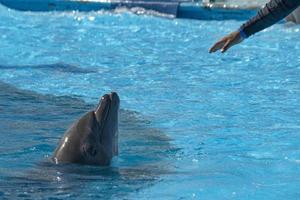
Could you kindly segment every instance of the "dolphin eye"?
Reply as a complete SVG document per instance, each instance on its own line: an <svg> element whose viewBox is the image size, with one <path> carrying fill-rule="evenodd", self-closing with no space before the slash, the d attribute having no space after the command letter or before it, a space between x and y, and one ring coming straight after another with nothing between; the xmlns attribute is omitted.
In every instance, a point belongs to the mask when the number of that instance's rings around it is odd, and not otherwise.
<svg viewBox="0 0 300 200"><path fill-rule="evenodd" d="M96 147L95 149L94 146L90 145L91 146L87 146L85 149L86 153L90 155L91 156L95 156L97 153Z"/></svg>
<svg viewBox="0 0 300 200"><path fill-rule="evenodd" d="M95 156L97 154L97 150L95 148L91 147L91 149L90 147L88 151L91 156Z"/></svg>

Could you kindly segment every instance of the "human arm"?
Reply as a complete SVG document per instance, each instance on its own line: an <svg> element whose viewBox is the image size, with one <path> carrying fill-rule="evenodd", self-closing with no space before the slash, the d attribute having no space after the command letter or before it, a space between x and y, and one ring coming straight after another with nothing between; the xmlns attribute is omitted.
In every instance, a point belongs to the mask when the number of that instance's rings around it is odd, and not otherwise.
<svg viewBox="0 0 300 200"><path fill-rule="evenodd" d="M246 38L272 25L284 18L294 10L300 5L300 0L271 0L263 9L259 10L257 15L251 19L241 26L239 30L231 33L220 40L211 47L209 51L211 53L216 51L220 49L222 53L228 50L232 46L237 44L241 42Z"/></svg>

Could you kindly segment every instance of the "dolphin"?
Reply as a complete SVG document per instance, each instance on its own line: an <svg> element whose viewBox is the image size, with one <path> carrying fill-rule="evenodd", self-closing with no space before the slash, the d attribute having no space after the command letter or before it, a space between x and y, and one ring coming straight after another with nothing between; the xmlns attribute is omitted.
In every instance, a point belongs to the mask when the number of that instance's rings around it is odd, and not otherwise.
<svg viewBox="0 0 300 200"><path fill-rule="evenodd" d="M177 156L182 150L173 145L172 139L154 125L148 117L136 111L120 108L118 115L119 143L119 151L117 167L84 166L80 164L55 164L52 159L53 153L64 130L76 120L80 119L83 114L91 110L95 110L98 103L90 104L77 97L67 96L46 95L27 90L17 88L0 80L0 134L2 139L9 142L1 142L0 157L9 159L0 159L0 199L17 199L21 198L34 199L41 196L45 198L64 198L67 193L75 197L91 195L91 199L128 199L137 192L159 183L164 176L173 176L174 168L172 163L176 163ZM92 184L97 186L96 190L92 192L84 187ZM16 157L16 151L26 152L18 155L18 159L10 159ZM27 152L28 149L36 147L36 151ZM32 144L32 138L41 138ZM7 116L14 116L14 120L7 118ZM34 109L40 106L44 109ZM13 133L17 137L11 137ZM39 148L41 144L44 148ZM48 158L49 153L52 155ZM18 127L13 129L10 127Z"/></svg>
<svg viewBox="0 0 300 200"><path fill-rule="evenodd" d="M113 93L103 95L98 106L94 111L91 111L82 116L79 120L72 124L70 128L66 131L54 153L53 160L56 164L63 163L74 163L90 165L108 166L114 156L118 155L118 116L120 100L116 92L111 92Z"/></svg>

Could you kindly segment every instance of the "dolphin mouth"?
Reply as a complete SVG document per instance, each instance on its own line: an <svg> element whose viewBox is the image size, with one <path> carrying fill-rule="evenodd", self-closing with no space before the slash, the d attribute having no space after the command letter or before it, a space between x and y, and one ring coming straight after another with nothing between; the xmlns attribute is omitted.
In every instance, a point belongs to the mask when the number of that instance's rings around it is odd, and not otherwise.
<svg viewBox="0 0 300 200"><path fill-rule="evenodd" d="M115 111L118 111L119 105L119 98L116 92L111 92L111 93L103 95L100 100L100 102L98 106L94 112L97 120L101 127L103 127L107 120L110 114Z"/></svg>

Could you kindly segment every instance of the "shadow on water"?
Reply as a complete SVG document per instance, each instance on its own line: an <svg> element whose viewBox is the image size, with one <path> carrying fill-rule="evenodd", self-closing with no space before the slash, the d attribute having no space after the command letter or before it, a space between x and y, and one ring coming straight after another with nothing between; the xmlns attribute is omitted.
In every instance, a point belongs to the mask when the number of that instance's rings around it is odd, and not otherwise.
<svg viewBox="0 0 300 200"><path fill-rule="evenodd" d="M112 199L117 198L126 199L127 195L152 185L163 179L163 175L169 174L172 170L170 164L171 160L177 149L170 144L170 139L161 131L152 127L150 121L146 120L136 112L125 110L120 110L119 136L120 154L118 158L114 160L111 167L101 167L77 165L55 165L50 162L51 155L67 127L84 113L96 106L87 104L80 99L66 96L41 95L30 91L21 90L11 85L0 82L0 133L1 137L0 144L0 199L36 199L91 198L99 198Z"/></svg>
<svg viewBox="0 0 300 200"><path fill-rule="evenodd" d="M89 69L82 68L77 66L63 63L55 63L53 64L32 65L0 65L0 69L5 70L22 70L34 69L51 71L52 73L55 72L71 73L78 74L95 73L99 72L97 70Z"/></svg>

